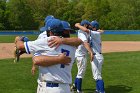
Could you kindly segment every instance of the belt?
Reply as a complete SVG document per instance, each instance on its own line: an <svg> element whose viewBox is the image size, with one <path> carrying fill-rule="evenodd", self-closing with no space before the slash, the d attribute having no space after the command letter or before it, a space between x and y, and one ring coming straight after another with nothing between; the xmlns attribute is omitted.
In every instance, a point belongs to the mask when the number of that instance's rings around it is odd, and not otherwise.
<svg viewBox="0 0 140 93"><path fill-rule="evenodd" d="M99 54L103 54L101 53L93 53L93 55Z"/></svg>
<svg viewBox="0 0 140 93"><path fill-rule="evenodd" d="M49 87L59 87L59 83L46 83L46 86Z"/></svg>

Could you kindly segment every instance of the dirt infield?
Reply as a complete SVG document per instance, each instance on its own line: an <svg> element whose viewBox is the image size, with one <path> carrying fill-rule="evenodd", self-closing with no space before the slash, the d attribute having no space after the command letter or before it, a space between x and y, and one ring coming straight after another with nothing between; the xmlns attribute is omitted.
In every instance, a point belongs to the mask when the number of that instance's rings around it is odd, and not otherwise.
<svg viewBox="0 0 140 93"><path fill-rule="evenodd" d="M114 42L110 41L105 41L101 43L103 44L102 47L102 51L103 53L114 52L118 52L133 51L140 51L140 42L130 41L112 41ZM0 59L13 58L13 54L14 44L12 43L0 43ZM23 57L31 57L31 55L23 54L25 55L20 56Z"/></svg>
<svg viewBox="0 0 140 93"><path fill-rule="evenodd" d="M12 43L0 43L0 59L13 58L14 58L14 54L13 56L14 52L13 54L14 47L14 44ZM23 54L25 55L20 56L23 57L31 57L31 55Z"/></svg>

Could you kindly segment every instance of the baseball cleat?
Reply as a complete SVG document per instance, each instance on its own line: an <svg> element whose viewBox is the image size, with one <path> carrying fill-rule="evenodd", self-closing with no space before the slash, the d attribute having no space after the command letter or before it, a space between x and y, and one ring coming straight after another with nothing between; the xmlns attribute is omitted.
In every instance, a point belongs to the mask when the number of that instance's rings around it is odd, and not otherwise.
<svg viewBox="0 0 140 93"><path fill-rule="evenodd" d="M76 91L78 89L74 86L76 85L74 83L71 87L71 90Z"/></svg>
<svg viewBox="0 0 140 93"><path fill-rule="evenodd" d="M96 90L94 92L95 93L101 93Z"/></svg>
<svg viewBox="0 0 140 93"><path fill-rule="evenodd" d="M20 56L20 50L18 50L15 46L14 52L14 56L15 60L14 58L14 63L17 62L19 62Z"/></svg>

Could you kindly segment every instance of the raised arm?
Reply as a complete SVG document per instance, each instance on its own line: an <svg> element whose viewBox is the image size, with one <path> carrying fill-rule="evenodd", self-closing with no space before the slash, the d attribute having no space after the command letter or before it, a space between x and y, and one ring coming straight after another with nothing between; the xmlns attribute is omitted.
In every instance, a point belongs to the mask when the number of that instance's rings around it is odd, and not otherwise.
<svg viewBox="0 0 140 93"><path fill-rule="evenodd" d="M101 34L105 31L100 29L96 31L100 32Z"/></svg>
<svg viewBox="0 0 140 93"><path fill-rule="evenodd" d="M89 53L90 57L90 61L92 62L94 57L93 54L93 52L88 42L84 42L83 44L85 48L86 48Z"/></svg>
<svg viewBox="0 0 140 93"><path fill-rule="evenodd" d="M89 33L90 32L89 29L88 29L85 27L80 25L80 23L76 23L75 26L76 27L85 32Z"/></svg>

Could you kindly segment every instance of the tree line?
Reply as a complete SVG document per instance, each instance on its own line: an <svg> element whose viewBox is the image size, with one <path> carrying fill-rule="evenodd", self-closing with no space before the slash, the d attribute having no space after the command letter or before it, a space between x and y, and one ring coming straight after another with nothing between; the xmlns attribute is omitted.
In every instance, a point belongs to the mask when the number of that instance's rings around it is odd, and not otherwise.
<svg viewBox="0 0 140 93"><path fill-rule="evenodd" d="M44 25L44 20L47 15L54 15L54 17L59 18L59 19L68 21L71 25L73 28L75 23L80 22L85 19L89 20L90 21L97 20L100 24L100 28L108 30L129 30L133 29L137 30L140 29L140 0L0 0L0 30L37 30L42 26Z"/></svg>

